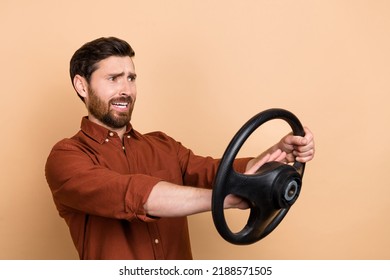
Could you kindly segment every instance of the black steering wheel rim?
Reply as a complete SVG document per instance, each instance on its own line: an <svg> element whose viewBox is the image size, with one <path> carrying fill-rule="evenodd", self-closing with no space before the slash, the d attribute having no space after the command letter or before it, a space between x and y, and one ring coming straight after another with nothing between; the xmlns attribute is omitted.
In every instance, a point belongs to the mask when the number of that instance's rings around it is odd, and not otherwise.
<svg viewBox="0 0 390 280"><path fill-rule="evenodd" d="M260 126L266 122L276 119L281 119L287 122L290 126L294 135L304 136L305 132L299 120L295 115L288 111L283 109L274 108L260 112L243 125L230 142L222 158L215 178L212 196L212 214L214 223L221 236L228 242L239 245L254 243L265 237L275 229L283 219L298 196L300 191L300 183L293 200L279 209L272 204L267 202L263 203L256 203L250 209L250 214L247 223L242 230L236 233L232 232L228 226L226 220L224 213L224 200L229 193L241 196L250 200L252 196L270 196L269 191L258 194L261 188L252 188L247 195L245 189L247 184L255 184L253 180L258 180L251 175L238 174L233 167L233 163L239 151L244 143L253 132ZM295 161L292 166L288 165L279 168L291 168L285 171L291 173L295 180L299 181L303 176L305 164Z"/></svg>

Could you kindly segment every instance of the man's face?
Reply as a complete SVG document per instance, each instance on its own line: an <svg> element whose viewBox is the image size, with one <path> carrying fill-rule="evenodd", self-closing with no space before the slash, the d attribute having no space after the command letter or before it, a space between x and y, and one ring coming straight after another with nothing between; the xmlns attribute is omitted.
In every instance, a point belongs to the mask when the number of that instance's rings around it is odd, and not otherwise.
<svg viewBox="0 0 390 280"><path fill-rule="evenodd" d="M90 82L88 86L88 94L85 98L85 102L89 113L89 119L108 128L117 129L122 128L128 124L130 120L136 98L136 89L135 80L136 76L133 62L130 57L123 57L113 56L103 60L98 63L97 68L91 76Z"/></svg>

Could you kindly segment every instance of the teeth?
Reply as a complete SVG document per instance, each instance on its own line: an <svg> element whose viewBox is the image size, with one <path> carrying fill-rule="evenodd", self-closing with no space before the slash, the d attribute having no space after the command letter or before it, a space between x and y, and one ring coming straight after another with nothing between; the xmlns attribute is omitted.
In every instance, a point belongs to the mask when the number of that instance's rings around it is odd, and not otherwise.
<svg viewBox="0 0 390 280"><path fill-rule="evenodd" d="M123 107L127 107L128 103L113 103L114 106Z"/></svg>

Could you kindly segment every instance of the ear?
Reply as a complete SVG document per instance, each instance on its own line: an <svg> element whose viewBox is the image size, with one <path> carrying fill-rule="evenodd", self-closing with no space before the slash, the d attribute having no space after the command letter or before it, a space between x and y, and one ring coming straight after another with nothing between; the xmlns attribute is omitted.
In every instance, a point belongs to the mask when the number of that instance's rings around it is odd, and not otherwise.
<svg viewBox="0 0 390 280"><path fill-rule="evenodd" d="M81 97L85 98L87 95L88 84L85 78L79 75L75 75L74 80L73 78L73 83L74 87L77 92Z"/></svg>

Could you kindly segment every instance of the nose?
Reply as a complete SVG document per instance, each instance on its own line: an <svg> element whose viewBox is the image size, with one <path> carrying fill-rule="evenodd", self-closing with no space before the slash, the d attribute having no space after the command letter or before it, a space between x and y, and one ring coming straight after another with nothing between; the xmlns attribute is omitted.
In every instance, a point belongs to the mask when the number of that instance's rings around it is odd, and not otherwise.
<svg viewBox="0 0 390 280"><path fill-rule="evenodd" d="M124 78L121 84L120 93L121 96L130 96L134 97L136 94L136 87L134 81L130 81Z"/></svg>

